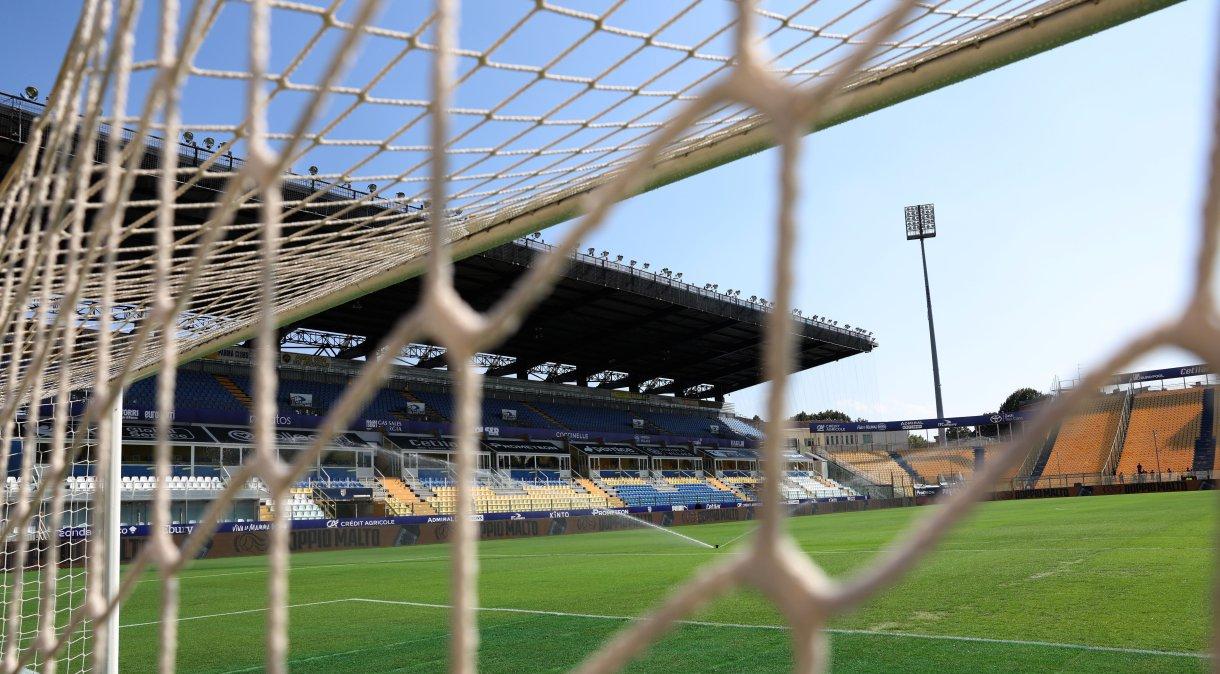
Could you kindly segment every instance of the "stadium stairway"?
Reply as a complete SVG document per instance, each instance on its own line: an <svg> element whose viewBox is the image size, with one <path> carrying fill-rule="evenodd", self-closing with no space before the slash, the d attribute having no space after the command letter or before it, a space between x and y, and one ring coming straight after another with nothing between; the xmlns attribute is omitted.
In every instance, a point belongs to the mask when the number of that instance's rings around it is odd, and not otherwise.
<svg viewBox="0 0 1220 674"><path fill-rule="evenodd" d="M395 515L409 515L413 514L426 515L435 514L435 509L415 494L401 479L382 477L378 479L388 495L386 501L388 511Z"/></svg>
<svg viewBox="0 0 1220 674"><path fill-rule="evenodd" d="M1048 462L1059 433L1059 428L1057 425L1048 436L1041 449L1029 476L1034 481L1040 478Z"/></svg>
<svg viewBox="0 0 1220 674"><path fill-rule="evenodd" d="M574 481L591 494L595 496L606 498L613 507L624 507L625 505L623 501L600 487L588 478L579 477Z"/></svg>
<svg viewBox="0 0 1220 674"><path fill-rule="evenodd" d="M1213 469L1215 462L1215 453L1217 441L1215 435L1215 388L1208 388L1203 391L1200 435L1195 441L1192 470L1197 471L1206 471Z"/></svg>
<svg viewBox="0 0 1220 674"><path fill-rule="evenodd" d="M746 494L739 489L722 481L717 477L708 475L705 480L714 487L718 489L732 493L741 501L748 501L753 500L746 496Z"/></svg>
<svg viewBox="0 0 1220 674"><path fill-rule="evenodd" d="M910 463L900 454L896 451L891 451L887 452L893 460L909 475L914 483L921 483L925 482Z"/></svg>
<svg viewBox="0 0 1220 674"><path fill-rule="evenodd" d="M228 376L220 374L214 374L213 376L220 385L225 389L249 411L253 411L253 399L238 385Z"/></svg>
<svg viewBox="0 0 1220 674"><path fill-rule="evenodd" d="M558 429L563 430L571 430L569 427L554 417L538 407L527 402L522 401L521 403L524 407L543 419L544 421Z"/></svg>
<svg viewBox="0 0 1220 674"><path fill-rule="evenodd" d="M676 435L673 432L661 426L648 417L643 418L644 424L644 432L655 435Z"/></svg>
<svg viewBox="0 0 1220 674"><path fill-rule="evenodd" d="M450 420L444 415L435 406L429 405L424 408L428 411L428 416L435 416L436 420L442 422L447 422ZM425 404L425 402L406 389L402 389L398 392L407 402Z"/></svg>

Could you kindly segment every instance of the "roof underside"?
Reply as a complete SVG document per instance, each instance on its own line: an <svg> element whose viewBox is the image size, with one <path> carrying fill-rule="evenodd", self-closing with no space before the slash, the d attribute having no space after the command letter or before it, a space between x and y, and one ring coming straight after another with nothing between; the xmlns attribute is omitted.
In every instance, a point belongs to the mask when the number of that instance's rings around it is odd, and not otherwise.
<svg viewBox="0 0 1220 674"><path fill-rule="evenodd" d="M523 375L535 366L553 362L575 368L551 375L554 381L577 381L608 372L625 375L605 381L604 386L624 387L658 379L670 379L673 383L650 389L654 393L678 392L704 384L700 397L721 395L762 382L760 357L764 312L758 305L719 296L651 274L608 263L576 259L556 287L514 335L496 349L497 354L517 359L513 363L489 368L488 375ZM363 336L368 344L377 344L401 314L402 307L415 305L421 289L418 276L304 319L291 327ZM455 267L455 284L464 299L480 311L494 304L525 270L539 251L514 242L462 260ZM868 336L802 320L798 325L798 371L871 350L876 345ZM445 367L443 356L420 360L420 367ZM359 350L346 355L363 355Z"/></svg>

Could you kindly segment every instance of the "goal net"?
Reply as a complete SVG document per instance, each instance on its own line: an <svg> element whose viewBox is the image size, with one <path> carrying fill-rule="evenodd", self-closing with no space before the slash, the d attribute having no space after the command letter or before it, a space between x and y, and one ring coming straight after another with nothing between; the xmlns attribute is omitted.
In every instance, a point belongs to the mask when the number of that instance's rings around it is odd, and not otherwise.
<svg viewBox="0 0 1220 674"><path fill-rule="evenodd" d="M3 132L23 147L0 186L0 414L7 456L21 446L16 487L5 492L6 563L4 672L62 661L64 670L113 669L115 648L101 648L138 576L154 569L160 581L161 669L174 669L178 606L176 577L203 544L236 490L257 477L279 505L270 542L266 654L268 671L284 671L287 649L288 490L370 398L405 344L422 340L445 348L455 387L457 443L451 667L474 670L477 639L472 481L481 378L469 359L506 337L552 286L569 256L620 199L774 145L780 148L772 309L766 321L767 457L782 453L783 388L792 360L790 284L798 186L794 170L804 134L971 76L1170 4L1169 0L971 0L823 2L497 2L463 10L456 1L421 2L248 0L142 3L135 0L85 0L54 86L8 99ZM1024 449L1017 443L896 550L857 577L834 583L786 541L779 488L781 461L767 461L759 531L748 551L710 568L585 663L590 672L619 668L675 620L734 586L750 583L776 602L794 629L795 661L803 671L824 666L823 622L894 582ZM285 464L274 444L276 330L292 321L420 273L426 277L422 302L406 310L329 413L313 444ZM183 544L169 537L170 427L177 362L247 338L254 340L253 453ZM118 449L109 438L123 384L154 373L158 376L157 481L151 538L126 569L117 589L98 549L108 538L93 526L84 547L50 528L62 498L64 521L91 523L94 498L73 499L78 466L107 465ZM480 314L462 302L450 282L449 261L578 215L576 226L497 305ZM1106 364L1112 370L1139 352L1173 340L1217 363L1215 326L1190 320L1140 340ZM1211 308L1208 287L1215 232L1208 230L1199 268L1199 299L1188 320ZM46 461L23 441L35 416L55 428ZM29 556L40 536L61 558ZM1046 423L1077 401L1066 395ZM89 399L73 408L73 391Z"/></svg>

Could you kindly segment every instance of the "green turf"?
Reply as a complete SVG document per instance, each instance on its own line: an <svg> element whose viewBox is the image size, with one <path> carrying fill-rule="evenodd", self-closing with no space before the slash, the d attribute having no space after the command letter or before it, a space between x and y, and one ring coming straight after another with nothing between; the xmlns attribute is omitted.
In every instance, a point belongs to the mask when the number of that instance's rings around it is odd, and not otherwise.
<svg viewBox="0 0 1220 674"><path fill-rule="evenodd" d="M1203 671L1207 662L1196 657L1095 651L1058 646L932 639L920 634L1194 653L1204 650L1209 621L1207 598L1212 560L1214 494L1200 492L988 503L904 582L855 613L834 620L832 629L868 631L831 635L836 672ZM356 600L445 604L449 602L447 545L303 554L291 558L291 668L299 672L440 671L445 667L448 633L446 609ZM609 616L638 616L703 563L727 551L698 548L657 530L484 542L480 546L480 606ZM183 574L179 670L186 672L258 671L261 660L266 576L263 557L198 562ZM790 666L789 639L776 612L758 596L746 590L714 603L694 618L739 626L683 626L658 643L633 668L633 672L780 671ZM561 671L571 667L624 624L623 620L482 611L480 665L485 672ZM790 529L801 545L832 575L843 575L867 562L925 509L897 509L792 519ZM153 575L122 609L122 670L152 671L158 641L156 621L158 597ZM716 544L744 532L750 522L681 527L681 532Z"/></svg>

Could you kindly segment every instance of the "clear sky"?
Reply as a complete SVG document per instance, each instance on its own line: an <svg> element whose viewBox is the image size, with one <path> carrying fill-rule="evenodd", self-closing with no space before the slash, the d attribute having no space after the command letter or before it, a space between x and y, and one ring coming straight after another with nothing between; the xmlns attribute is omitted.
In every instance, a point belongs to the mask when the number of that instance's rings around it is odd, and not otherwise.
<svg viewBox="0 0 1220 674"><path fill-rule="evenodd" d="M874 331L881 345L875 352L794 376L789 401L790 411L833 408L874 420L934 416L930 361L917 245L902 236L902 206L934 201L940 233L928 246L946 415L992 412L1015 387L1047 388L1055 375L1068 378L1100 359L1136 329L1173 312L1184 301L1197 228L1217 20L1216 8L1205 0L1188 0L1169 9L1025 61L808 137L803 160L797 307ZM765 152L622 203L606 227L587 244L684 272L686 280L769 296L776 153ZM33 82L48 90L74 21L76 3L15 3L0 26L0 89L14 92ZM728 398L746 415L761 411L763 388L753 387ZM1147 357L1137 367L1165 367L1198 361L1190 354L1164 352Z"/></svg>
<svg viewBox="0 0 1220 674"><path fill-rule="evenodd" d="M939 232L928 248L946 416L993 412L1013 389L1027 385L1046 391L1055 375L1068 378L1104 357L1134 330L1169 314L1184 303L1196 240L1217 24L1215 6L1201 0L1189 1L1028 60L810 136L804 146L797 308L874 331L881 346L873 352L795 376L789 398L790 411L834 408L873 420L935 417L930 358L918 243L905 241L901 211L906 204L935 202ZM776 154L772 150L629 200L590 245L683 271L687 280L769 296ZM1193 354L1164 351L1140 361L1140 369L1199 362ZM764 386L730 395L740 414L762 411Z"/></svg>

